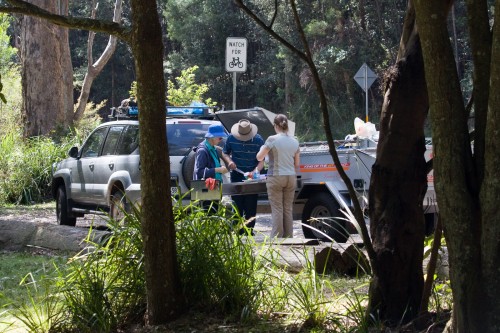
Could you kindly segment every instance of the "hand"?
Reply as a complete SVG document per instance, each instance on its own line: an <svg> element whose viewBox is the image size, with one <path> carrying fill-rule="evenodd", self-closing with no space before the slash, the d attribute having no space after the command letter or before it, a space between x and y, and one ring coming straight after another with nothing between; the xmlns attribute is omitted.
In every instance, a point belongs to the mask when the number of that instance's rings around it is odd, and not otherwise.
<svg viewBox="0 0 500 333"><path fill-rule="evenodd" d="M222 166L215 169L215 171L219 173L224 174L228 172L228 169L224 166Z"/></svg>
<svg viewBox="0 0 500 333"><path fill-rule="evenodd" d="M230 161L232 162L228 163L228 166L230 170L235 170L237 167L234 161Z"/></svg>

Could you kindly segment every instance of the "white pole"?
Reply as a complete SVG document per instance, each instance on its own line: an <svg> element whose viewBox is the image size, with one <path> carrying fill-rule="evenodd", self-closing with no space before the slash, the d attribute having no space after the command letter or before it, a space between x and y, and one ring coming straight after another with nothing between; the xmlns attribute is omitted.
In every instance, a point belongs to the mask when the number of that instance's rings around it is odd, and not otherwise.
<svg viewBox="0 0 500 333"><path fill-rule="evenodd" d="M233 110L236 110L236 77L237 73L235 72L233 72Z"/></svg>

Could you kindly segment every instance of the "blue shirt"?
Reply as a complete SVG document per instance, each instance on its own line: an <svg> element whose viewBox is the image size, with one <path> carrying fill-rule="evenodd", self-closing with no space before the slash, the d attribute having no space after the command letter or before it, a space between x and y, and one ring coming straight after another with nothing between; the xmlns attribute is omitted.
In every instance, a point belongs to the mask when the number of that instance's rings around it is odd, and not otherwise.
<svg viewBox="0 0 500 333"><path fill-rule="evenodd" d="M226 141L223 151L226 154L231 156L231 158L239 169L244 172L248 172L252 171L257 167L258 161L256 158L256 156L264 142L263 138L257 133L253 138L247 141L241 141L232 135L229 135Z"/></svg>

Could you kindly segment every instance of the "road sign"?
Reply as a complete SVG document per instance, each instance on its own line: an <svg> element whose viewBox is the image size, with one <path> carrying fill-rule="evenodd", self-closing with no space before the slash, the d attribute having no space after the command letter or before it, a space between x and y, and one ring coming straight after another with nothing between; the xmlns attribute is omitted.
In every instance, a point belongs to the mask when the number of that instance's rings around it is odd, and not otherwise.
<svg viewBox="0 0 500 333"><path fill-rule="evenodd" d="M228 37L226 40L226 47L225 68L227 72L245 72L247 68L247 39L239 37Z"/></svg>
<svg viewBox="0 0 500 333"><path fill-rule="evenodd" d="M370 87L377 78L377 75L364 63L357 72L354 77L355 80L364 91L365 92L366 118L366 122L370 121L369 120L368 113L368 92L367 92Z"/></svg>
<svg viewBox="0 0 500 333"><path fill-rule="evenodd" d="M377 78L378 78L376 74L364 63L357 72L354 77L355 80L364 91L366 92Z"/></svg>

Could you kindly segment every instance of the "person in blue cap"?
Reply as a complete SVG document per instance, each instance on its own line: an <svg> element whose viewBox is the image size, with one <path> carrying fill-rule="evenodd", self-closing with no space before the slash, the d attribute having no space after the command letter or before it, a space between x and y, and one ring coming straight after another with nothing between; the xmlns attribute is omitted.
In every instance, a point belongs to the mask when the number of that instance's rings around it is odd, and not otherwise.
<svg viewBox="0 0 500 333"><path fill-rule="evenodd" d="M196 153L193 176L193 180L204 180L208 178L214 178L222 183L223 179L222 175L228 172L228 168L220 163L220 159L217 147L221 142L225 138L228 136L223 126L219 124L210 125L203 141L194 149ZM202 203L203 207L209 207L212 203L210 201ZM213 209L218 208L214 204Z"/></svg>

